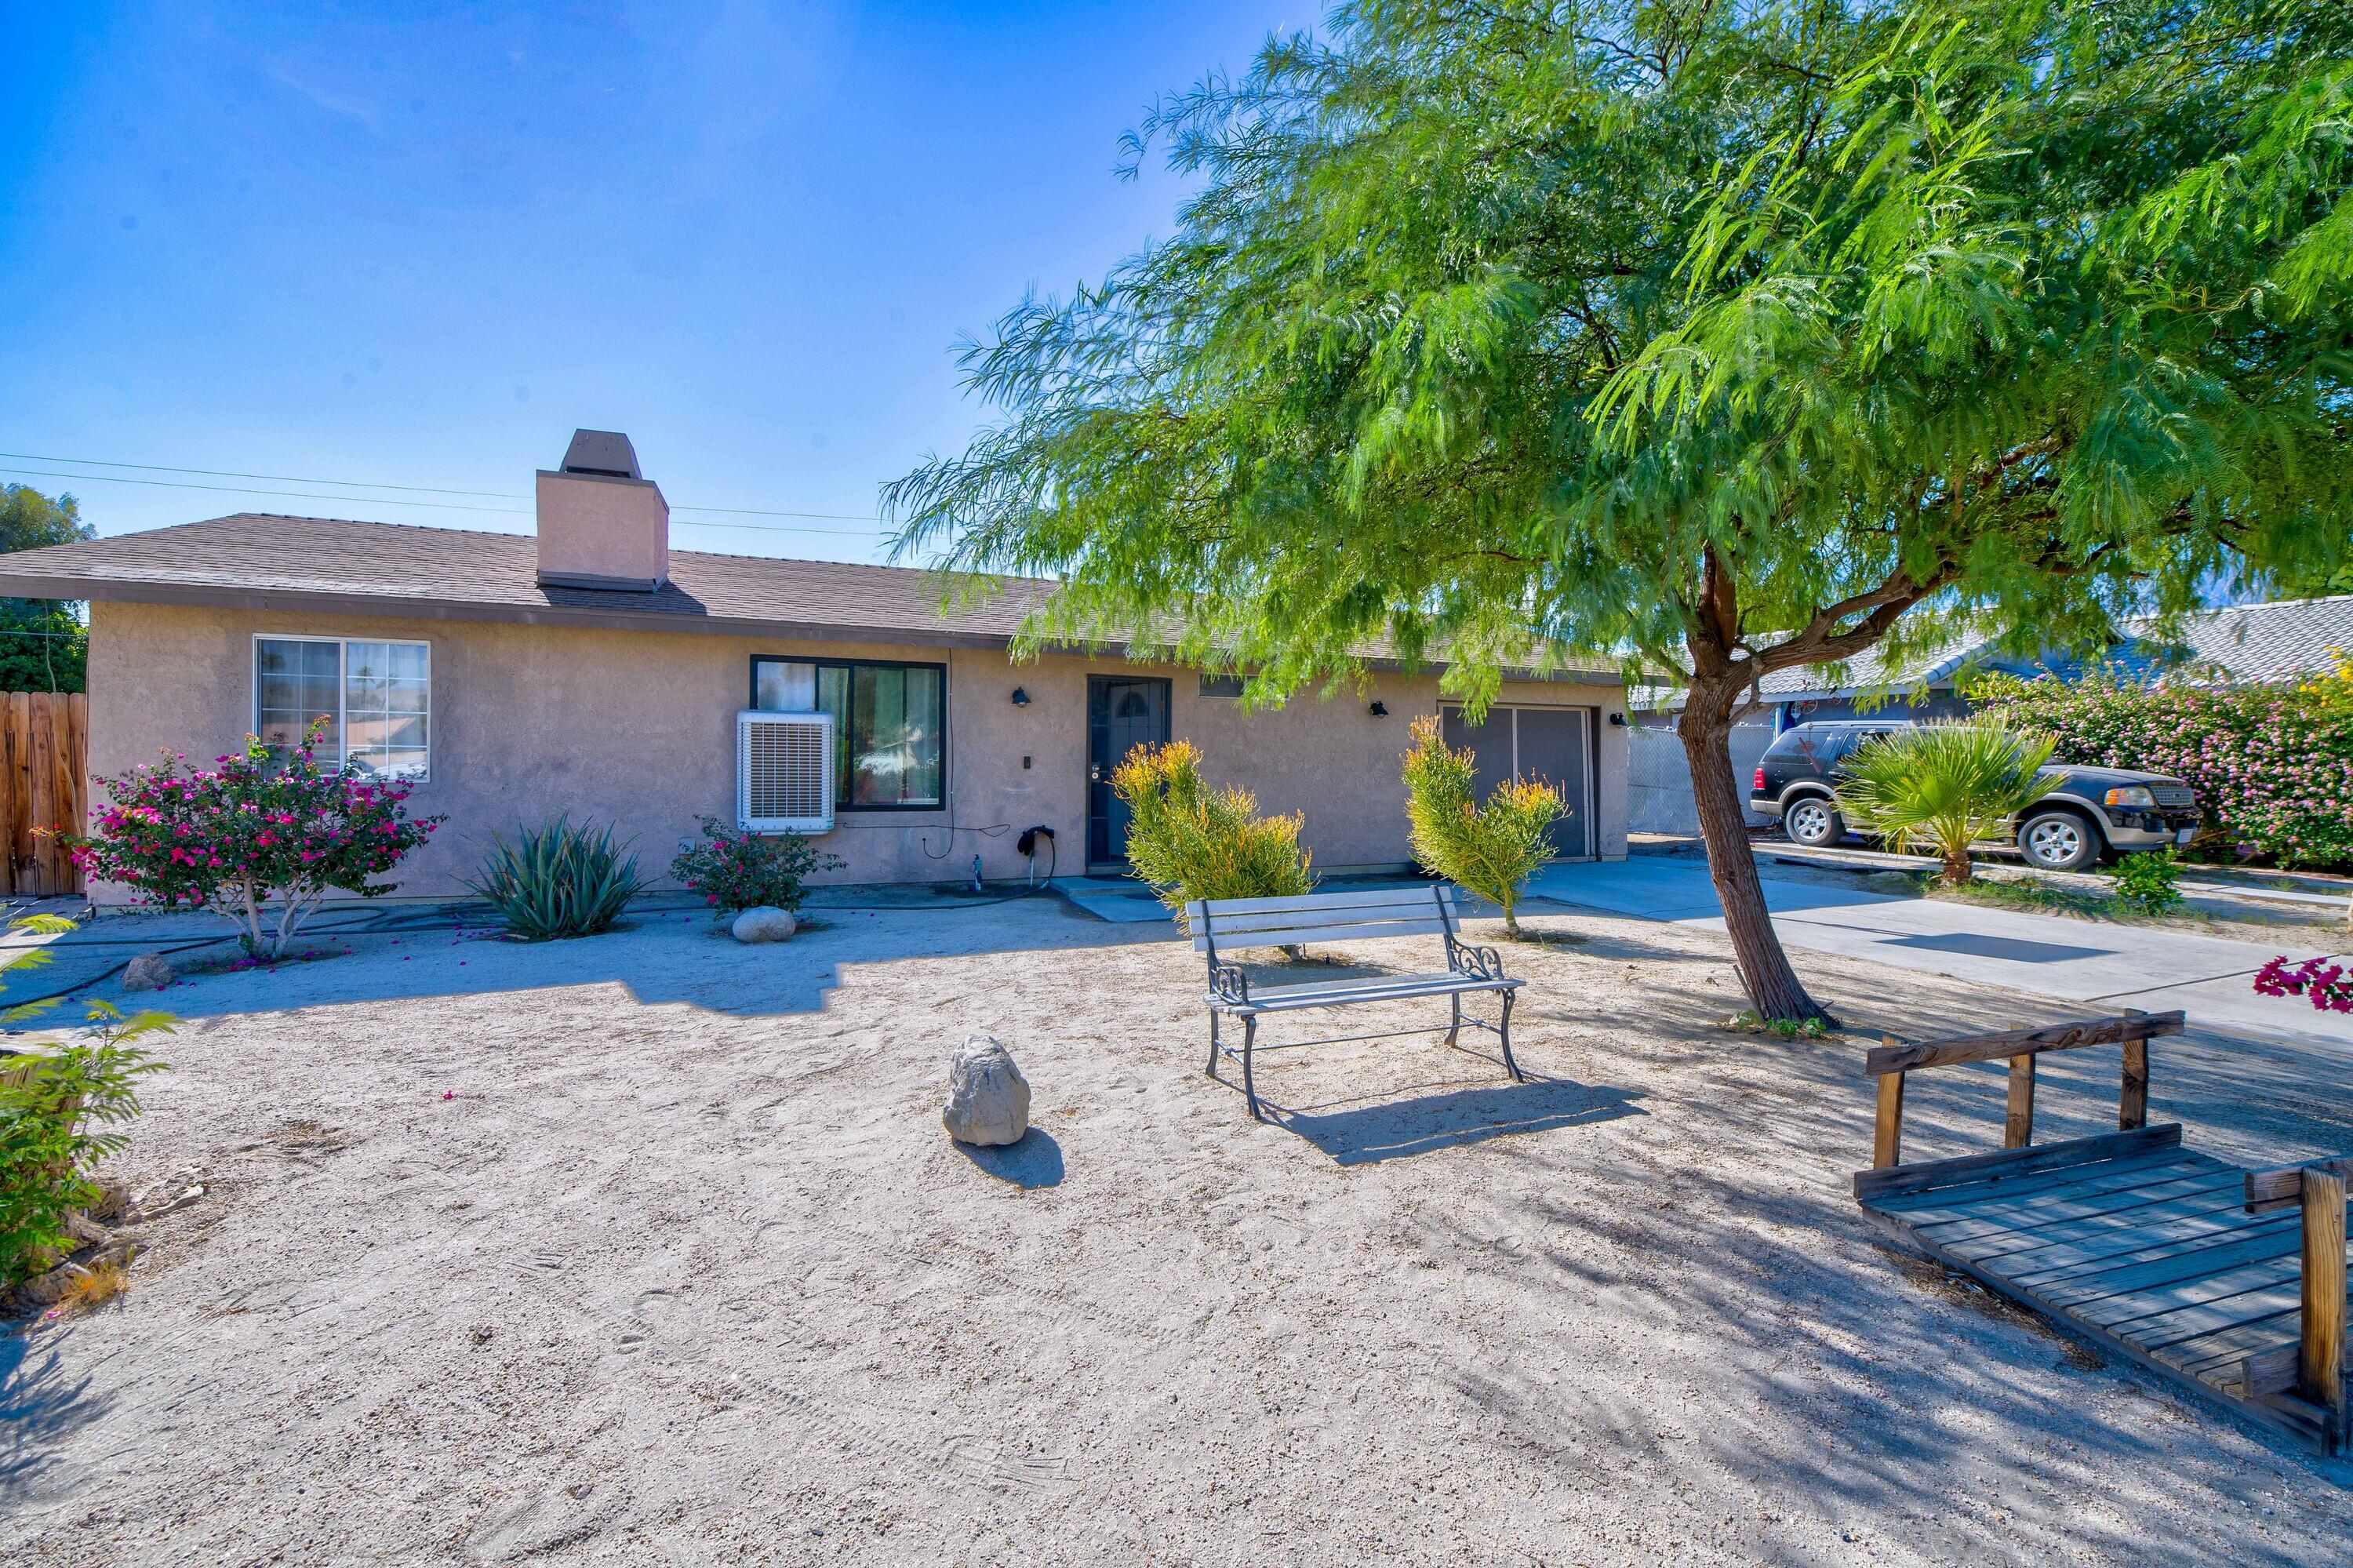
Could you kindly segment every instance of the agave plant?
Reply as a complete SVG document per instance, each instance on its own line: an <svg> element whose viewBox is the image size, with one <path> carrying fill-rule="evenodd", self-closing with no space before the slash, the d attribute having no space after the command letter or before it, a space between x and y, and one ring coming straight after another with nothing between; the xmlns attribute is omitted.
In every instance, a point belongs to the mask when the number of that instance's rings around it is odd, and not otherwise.
<svg viewBox="0 0 2353 1568"><path fill-rule="evenodd" d="M593 935L609 928L628 902L646 885L637 874L638 862L609 827L599 832L572 824L561 815L537 829L521 828L515 843L497 834L480 874L465 884L488 901L506 927L528 940L538 941Z"/></svg>
<svg viewBox="0 0 2353 1568"><path fill-rule="evenodd" d="M1934 850L1943 863L1942 878L1949 886L1968 884L1974 876L1968 850L1973 842L2006 836L2011 818L2035 802L2045 790L2040 776L2055 745L2049 736L2012 729L2005 722L1979 719L1928 723L1895 731L1863 743L1843 759L1836 792L1840 810L1858 830L1893 842L1907 842Z"/></svg>

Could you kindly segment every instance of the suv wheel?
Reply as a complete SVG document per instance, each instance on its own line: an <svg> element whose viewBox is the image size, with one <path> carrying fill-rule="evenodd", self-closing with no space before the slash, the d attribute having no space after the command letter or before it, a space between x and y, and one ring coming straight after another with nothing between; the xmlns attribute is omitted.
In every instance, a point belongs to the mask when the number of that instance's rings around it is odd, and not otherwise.
<svg viewBox="0 0 2353 1568"><path fill-rule="evenodd" d="M1843 836L1846 828L1840 814L1830 800L1818 796L1807 796L1790 803L1784 811L1785 829L1792 841L1812 848L1837 843Z"/></svg>
<svg viewBox="0 0 2353 1568"><path fill-rule="evenodd" d="M2027 863L2041 870L2069 873L2087 868L2098 860L2104 844L2100 834L2082 814L2061 807L2034 812L2021 824L2016 841Z"/></svg>

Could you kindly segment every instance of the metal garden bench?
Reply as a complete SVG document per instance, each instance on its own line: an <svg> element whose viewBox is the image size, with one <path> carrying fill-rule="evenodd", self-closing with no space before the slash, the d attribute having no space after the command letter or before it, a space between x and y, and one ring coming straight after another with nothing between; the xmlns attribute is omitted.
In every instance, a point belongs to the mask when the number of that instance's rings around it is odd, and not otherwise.
<svg viewBox="0 0 2353 1568"><path fill-rule="evenodd" d="M1525 981L1505 975L1495 948L1462 943L1452 887L1442 885L1265 898L1196 901L1186 905L1187 920L1208 966L1210 1047L1206 1072L1215 1078L1220 1054L1240 1059L1250 1115L1262 1120L1251 1072L1260 1017L1271 1013L1442 996L1451 999L1451 1020L1442 1030L1451 1047L1465 1023L1498 1033L1505 1067L1514 1081L1524 1081L1510 1049L1508 1028L1514 992ZM1256 984L1220 951L1387 938L1441 937L1447 968L1442 971L1316 980L1272 985ZM1481 991L1496 993L1502 1005L1500 1024L1465 1016L1461 998ZM1388 1037L1391 1034L1441 1032L1434 1027L1284 1044L1272 1049ZM1229 1015L1241 1021L1244 1037L1239 1053L1222 1043L1219 1024Z"/></svg>

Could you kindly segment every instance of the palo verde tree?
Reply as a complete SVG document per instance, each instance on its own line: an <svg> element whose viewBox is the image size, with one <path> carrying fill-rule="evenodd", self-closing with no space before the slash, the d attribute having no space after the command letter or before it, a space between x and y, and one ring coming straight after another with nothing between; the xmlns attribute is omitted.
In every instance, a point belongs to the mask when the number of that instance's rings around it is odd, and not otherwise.
<svg viewBox="0 0 2353 1568"><path fill-rule="evenodd" d="M932 461L886 491L905 551L934 546L948 567L1062 577L1028 628L1031 643L1113 634L1251 670L1255 702L1359 668L1368 651L1447 662L1449 686L1480 705L1508 666L1599 654L1688 682L1682 721L1713 873L1750 999L1768 1019L1820 1017L1774 938L1743 830L1725 741L1764 674L1984 630L2037 643L2091 640L2121 608L2185 609L2200 579L2338 561L2348 554L2348 87L2353 21L2326 0L1987 0L1443 4L1371 0L1334 12L1326 37L1273 39L1242 79L1214 78L1157 107L1130 141L1198 182L1175 233L1066 300L1030 299L966 353L968 383L1006 414L963 454Z"/></svg>

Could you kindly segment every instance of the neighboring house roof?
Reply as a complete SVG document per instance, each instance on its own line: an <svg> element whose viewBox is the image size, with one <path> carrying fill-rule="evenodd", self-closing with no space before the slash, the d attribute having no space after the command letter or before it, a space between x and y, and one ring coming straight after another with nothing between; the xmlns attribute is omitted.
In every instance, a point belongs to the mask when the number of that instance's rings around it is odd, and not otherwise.
<svg viewBox="0 0 2353 1568"><path fill-rule="evenodd" d="M1039 578L1005 578L1002 592L973 607L941 610L941 577L924 569L672 550L668 583L654 592L543 586L537 581L537 540L532 535L264 514L237 515L0 556L0 596L115 601L791 637L810 640L1003 648L1057 585ZM1515 675L1616 684L1612 673L1514 671Z"/></svg>
<svg viewBox="0 0 2353 1568"><path fill-rule="evenodd" d="M2051 655L2023 658L2000 653L1983 638L1958 641L1938 654L1889 671L1874 649L1846 662L1841 679L1836 666L1802 666L1774 672L1758 682L1758 695L1766 703L1847 699L1865 694L1950 687L1966 669L2074 679L2092 664L2112 665L2132 674L2149 675L2189 662L2214 666L2237 683L2261 683L2329 671L2339 657L2353 657L2353 595L2220 608L2192 616L2169 640L2155 638L2153 619L2123 621L2118 641L2105 660L2088 661ZM1630 693L1630 706L1670 711L1681 707L1683 694L1672 687L1650 686Z"/></svg>
<svg viewBox="0 0 2353 1568"><path fill-rule="evenodd" d="M2331 671L2339 658L2353 657L2353 594L2234 607L2201 614L2187 623L2170 642L2192 660L2220 667L2237 682L2250 684ZM2147 624L2136 622L2126 627L2137 633Z"/></svg>

